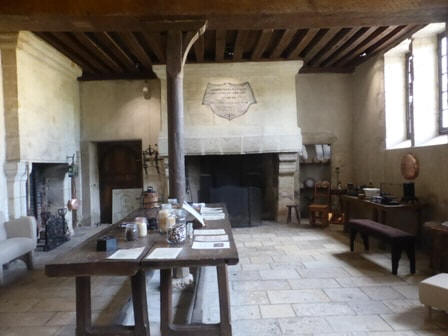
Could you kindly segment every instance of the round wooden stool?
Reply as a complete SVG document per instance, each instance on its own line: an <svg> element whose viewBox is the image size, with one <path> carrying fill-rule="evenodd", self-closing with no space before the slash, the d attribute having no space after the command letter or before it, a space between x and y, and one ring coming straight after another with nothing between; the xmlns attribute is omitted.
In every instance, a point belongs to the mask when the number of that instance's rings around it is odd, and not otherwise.
<svg viewBox="0 0 448 336"><path fill-rule="evenodd" d="M300 225L301 218L300 217L300 213L299 206L296 204L290 204L292 205L287 205L288 210L287 221L288 225L291 221L291 215L292 209L294 209L296 214L296 218L299 225Z"/></svg>

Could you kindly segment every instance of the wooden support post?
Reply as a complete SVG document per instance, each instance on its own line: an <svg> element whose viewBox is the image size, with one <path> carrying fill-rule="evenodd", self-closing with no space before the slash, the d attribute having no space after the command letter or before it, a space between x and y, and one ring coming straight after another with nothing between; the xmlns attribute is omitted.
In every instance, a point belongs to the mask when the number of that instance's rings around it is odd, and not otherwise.
<svg viewBox="0 0 448 336"><path fill-rule="evenodd" d="M172 269L161 269L160 272L160 307L160 316L161 320L160 324L161 328L161 336L168 336L170 331L170 326L172 322L173 318L172 305Z"/></svg>
<svg viewBox="0 0 448 336"><path fill-rule="evenodd" d="M167 38L167 65L166 69L167 75L167 102L168 124L168 141L169 163L169 196L177 199L182 205L185 195L185 171L184 148L184 122L183 99L183 86L182 41L182 31L169 31Z"/></svg>
<svg viewBox="0 0 448 336"><path fill-rule="evenodd" d="M135 275L131 277L132 293L132 298L134 313L135 325L135 329L134 331L136 335L146 336L150 336L150 328L148 316L146 285L146 278L144 270L139 270Z"/></svg>
<svg viewBox="0 0 448 336"><path fill-rule="evenodd" d="M91 293L90 276L84 276L82 277L77 277L76 280L76 336L82 336L88 334L91 328Z"/></svg>
<svg viewBox="0 0 448 336"><path fill-rule="evenodd" d="M166 52L167 95L168 135L169 175L169 196L176 199L182 204L185 198L185 192L186 182L185 178L184 127L183 92L183 66L190 49L199 36L204 33L206 26L206 22L199 23L199 29L191 34L187 34L184 39L182 30L178 29L168 30Z"/></svg>
<svg viewBox="0 0 448 336"><path fill-rule="evenodd" d="M218 287L219 293L220 320L220 336L231 336L232 334L231 322L230 301L230 295L228 277L227 266L226 264L217 266Z"/></svg>

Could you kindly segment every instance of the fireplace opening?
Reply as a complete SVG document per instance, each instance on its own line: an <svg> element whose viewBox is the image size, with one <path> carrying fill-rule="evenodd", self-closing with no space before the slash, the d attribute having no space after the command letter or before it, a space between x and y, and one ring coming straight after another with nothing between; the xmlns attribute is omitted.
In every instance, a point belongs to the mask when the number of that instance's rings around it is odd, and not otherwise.
<svg viewBox="0 0 448 336"><path fill-rule="evenodd" d="M28 215L35 217L38 225L38 247L45 251L51 250L69 240L70 232L68 221L70 221L70 216L67 212L66 204L71 192L70 187L70 183L67 172L68 170L68 164L41 163L33 163L31 173L29 179L29 185L27 201Z"/></svg>
<svg viewBox="0 0 448 336"><path fill-rule="evenodd" d="M227 155L186 156L187 192L193 202L219 203L225 203L229 212L230 221L233 227L243 227L260 225L261 220L275 220L278 195L278 154L265 154Z"/></svg>

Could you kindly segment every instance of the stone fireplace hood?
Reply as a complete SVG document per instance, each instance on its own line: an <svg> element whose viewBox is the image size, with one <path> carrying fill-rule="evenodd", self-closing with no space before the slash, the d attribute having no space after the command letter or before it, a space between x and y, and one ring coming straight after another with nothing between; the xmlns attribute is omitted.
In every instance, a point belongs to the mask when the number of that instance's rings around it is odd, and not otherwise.
<svg viewBox="0 0 448 336"><path fill-rule="evenodd" d="M301 132L298 126L297 113L295 76L304 63L300 61L283 61L279 62L258 62L207 64L187 64L184 68L184 105L185 155L247 154L256 153L296 153L300 151L302 145ZM203 104L204 95L209 85L226 85L227 83L231 85L248 83L253 93L255 102L241 115L230 120L217 115L210 106ZM167 130L167 111L166 78L165 65L152 67L154 71L161 80L161 130L159 136L159 152L162 157L168 156Z"/></svg>

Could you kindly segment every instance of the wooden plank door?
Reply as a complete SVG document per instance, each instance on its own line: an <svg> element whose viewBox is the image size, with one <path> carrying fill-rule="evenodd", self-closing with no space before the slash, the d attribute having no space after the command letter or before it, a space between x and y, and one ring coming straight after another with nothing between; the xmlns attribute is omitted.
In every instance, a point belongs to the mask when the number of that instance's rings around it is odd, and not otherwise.
<svg viewBox="0 0 448 336"><path fill-rule="evenodd" d="M99 174L100 196L100 214L102 223L112 223L112 189L142 188L142 146L141 141L118 141L116 142L104 142L98 143L98 156Z"/></svg>

